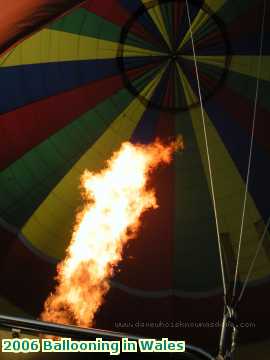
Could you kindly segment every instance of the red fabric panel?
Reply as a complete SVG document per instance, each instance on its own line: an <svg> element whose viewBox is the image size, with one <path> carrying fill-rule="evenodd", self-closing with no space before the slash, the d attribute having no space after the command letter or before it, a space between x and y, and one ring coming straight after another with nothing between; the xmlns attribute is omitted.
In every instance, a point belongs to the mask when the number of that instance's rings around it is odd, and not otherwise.
<svg viewBox="0 0 270 360"><path fill-rule="evenodd" d="M55 266L51 264L44 259L36 255L25 246L21 240L14 234L4 229L0 225L0 297L5 298L14 305L31 315L38 315L41 311L44 299L48 296L48 292L52 290L53 282L52 280L56 273Z"/></svg>

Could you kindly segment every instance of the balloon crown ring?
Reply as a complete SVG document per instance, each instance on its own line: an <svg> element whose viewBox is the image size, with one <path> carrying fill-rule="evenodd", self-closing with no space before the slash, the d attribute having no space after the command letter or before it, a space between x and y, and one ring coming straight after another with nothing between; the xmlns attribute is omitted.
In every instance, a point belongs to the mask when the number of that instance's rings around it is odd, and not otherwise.
<svg viewBox="0 0 270 360"><path fill-rule="evenodd" d="M155 11L166 11L165 7L170 3L185 3L185 0L153 0L141 6L135 11L122 28L117 53L117 63L122 76L123 83L127 90L147 107L167 112L183 112L199 106L198 91L194 67L194 56L192 52L190 30L182 19L176 28L176 24L162 31L152 18ZM196 55L202 95L202 103L206 102L221 89L227 77L231 61L231 45L228 37L225 23L204 3L198 0L190 0L190 5L196 9L204 12L207 19L206 24L211 31L195 40ZM132 32L138 26L146 26L147 21L156 30L150 35L157 40L150 43L148 51L144 46L142 54L129 53L129 45L132 38ZM154 91L143 91L141 83L138 79L131 79L130 74L135 69L141 71L150 85L151 80L159 78ZM220 56L223 63L221 67L215 67L213 74L209 73L208 66L202 62L204 54L211 56ZM195 94L194 98L187 102L184 92L188 91L187 87L191 87Z"/></svg>

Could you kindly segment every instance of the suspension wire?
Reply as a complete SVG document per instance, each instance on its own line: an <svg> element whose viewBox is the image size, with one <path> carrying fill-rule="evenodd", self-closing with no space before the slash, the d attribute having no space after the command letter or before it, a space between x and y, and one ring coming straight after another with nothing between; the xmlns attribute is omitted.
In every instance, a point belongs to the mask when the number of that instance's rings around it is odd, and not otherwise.
<svg viewBox="0 0 270 360"><path fill-rule="evenodd" d="M263 233L258 244L255 254L249 268L246 278L244 282L239 296L237 302L238 303L241 301L246 288L250 278L252 272L258 255L262 247L264 239L268 231L268 230L270 223L270 215L267 222Z"/></svg>
<svg viewBox="0 0 270 360"><path fill-rule="evenodd" d="M216 228L218 243L218 247L220 260L222 279L224 295L224 299L225 305L227 302L227 289L225 275L224 261L223 260L221 242L220 236L218 219L216 201L213 181L212 168L209 150L208 139L206 128L206 124L203 107L201 89L199 76L197 62L194 42L193 35L191 20L189 7L188 0L186 0L186 5L189 24L193 54L196 77L198 89L198 93L200 102L201 114L202 118L204 135L206 150L208 165L209 174L210 180L211 193L212 197Z"/></svg>
<svg viewBox="0 0 270 360"><path fill-rule="evenodd" d="M253 117L252 124L252 133L251 137L249 153L248 166L246 178L246 184L243 205L241 223L240 234L238 246L236 266L235 270L233 288L232 295L232 299L234 299L236 294L237 276L238 278L239 268L240 254L243 240L244 220L245 222L246 207L248 191L250 178L251 165L252 159L254 140L255 127L257 111L258 100L259 90L259 81L260 81L259 77L261 72L262 56L263 47L264 31L265 20L266 10L266 0L264 0L263 16L261 26L260 44L259 55L259 60L257 66L256 83L256 87L254 103Z"/></svg>

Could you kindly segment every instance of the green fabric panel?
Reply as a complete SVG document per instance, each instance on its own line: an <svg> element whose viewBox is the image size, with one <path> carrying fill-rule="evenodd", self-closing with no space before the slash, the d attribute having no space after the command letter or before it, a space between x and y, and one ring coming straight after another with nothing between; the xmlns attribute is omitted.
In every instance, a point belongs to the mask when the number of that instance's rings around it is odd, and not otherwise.
<svg viewBox="0 0 270 360"><path fill-rule="evenodd" d="M172 19L173 11L173 3L165 3L160 5L161 12L163 17L166 29L170 39L170 42L173 46L174 40L174 35L172 30L173 28L173 23Z"/></svg>
<svg viewBox="0 0 270 360"><path fill-rule="evenodd" d="M174 273L174 288L180 290L190 292L202 292L211 290L220 286L221 282L219 259L217 243L217 238L211 199L194 132L191 120L189 113L185 112L176 116L176 133L183 135L185 146L185 150L181 153L176 154L175 159L175 214Z"/></svg>
<svg viewBox="0 0 270 360"><path fill-rule="evenodd" d="M114 42L119 42L121 29L120 27L110 22L99 16L84 9L79 9L58 20L51 25L50 29L81 35ZM139 37L133 34L129 34L126 41L126 44L144 48L156 51L156 47L146 42Z"/></svg>
<svg viewBox="0 0 270 360"><path fill-rule="evenodd" d="M246 98L253 103L254 101L255 92L257 79L253 76L249 76L233 71L229 71L226 78L225 85L226 87L230 88L242 97ZM270 83L264 80L260 80L259 91L259 104L264 108L270 111L270 105L269 98L268 94L270 93ZM220 68L211 64L207 64L199 63L199 70L213 79L220 79L221 70Z"/></svg>
<svg viewBox="0 0 270 360"><path fill-rule="evenodd" d="M247 98L250 102L254 103L254 99L256 87L256 78L231 71L228 75L226 81L226 85L241 96ZM270 111L269 92L270 94L270 83L264 80L260 80L259 87L259 97L258 101L260 106Z"/></svg>
<svg viewBox="0 0 270 360"><path fill-rule="evenodd" d="M219 9L216 14L228 25L234 21L240 16L249 10L250 7L254 5L254 0L244 0L246 1L240 0L230 0L225 2L223 6Z"/></svg>

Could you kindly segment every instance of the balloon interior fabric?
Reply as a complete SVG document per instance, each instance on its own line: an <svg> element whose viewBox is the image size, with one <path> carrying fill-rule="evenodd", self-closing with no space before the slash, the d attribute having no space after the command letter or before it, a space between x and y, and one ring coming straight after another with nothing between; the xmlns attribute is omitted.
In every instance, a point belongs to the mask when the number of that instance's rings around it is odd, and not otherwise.
<svg viewBox="0 0 270 360"><path fill-rule="evenodd" d="M148 143L159 137L165 141L181 134L185 145L184 153L177 153L172 164L154 174L152 184L156 190L159 208L144 215L142 226L138 235L125 250L124 259L111 283L112 287L95 321L98 327L139 334L174 338L185 337L190 343L214 350L218 342L223 309L222 282L216 224L211 192L211 179L214 187L219 235L227 285L231 284L234 278L248 172L250 167L246 197L237 287L243 284L262 235L265 239L257 257L240 310L241 322L252 319L256 329L242 328L240 341L244 343L267 338L269 315L265 312L269 305L270 243L269 231L265 231L270 212L269 132L270 93L269 52L270 9L267 1L262 47L260 43L264 1L238 0L188 0L191 28L189 24L186 1L178 0L151 1L147 0L92 0L85 3L10 50L1 57L0 80L0 133L1 143L0 162L1 270L0 274L1 306L6 312L39 316L46 297L53 288L56 264L65 254L77 210L81 204L79 181L84 170L96 171L104 167L104 163L124 141ZM249 162L256 84L259 86L251 166ZM212 178L209 172L202 113L204 117L212 169ZM191 33L194 38L200 93L198 87Z"/></svg>
<svg viewBox="0 0 270 360"><path fill-rule="evenodd" d="M83 0L24 0L9 2L1 0L0 5L1 5L0 22L0 53L4 52L27 36L36 31L43 26L44 26L50 21L56 18L60 15L83 2Z"/></svg>

